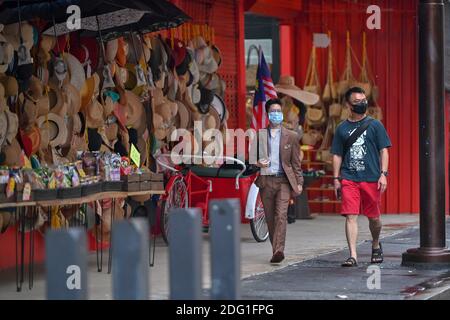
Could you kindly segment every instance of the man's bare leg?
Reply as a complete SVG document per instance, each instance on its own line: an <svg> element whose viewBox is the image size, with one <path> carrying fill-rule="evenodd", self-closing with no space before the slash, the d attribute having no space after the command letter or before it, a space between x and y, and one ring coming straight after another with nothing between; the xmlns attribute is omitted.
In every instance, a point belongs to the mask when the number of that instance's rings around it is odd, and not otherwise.
<svg viewBox="0 0 450 320"><path fill-rule="evenodd" d="M353 257L356 261L357 259L356 244L358 232L358 225L357 221L358 215L347 215L346 218L346 236L350 253L350 257Z"/></svg>
<svg viewBox="0 0 450 320"><path fill-rule="evenodd" d="M369 217L369 228L372 235L372 247L373 249L377 249L380 248L379 241L379 237L381 232L382 226L381 219L379 218L374 218L370 219Z"/></svg>

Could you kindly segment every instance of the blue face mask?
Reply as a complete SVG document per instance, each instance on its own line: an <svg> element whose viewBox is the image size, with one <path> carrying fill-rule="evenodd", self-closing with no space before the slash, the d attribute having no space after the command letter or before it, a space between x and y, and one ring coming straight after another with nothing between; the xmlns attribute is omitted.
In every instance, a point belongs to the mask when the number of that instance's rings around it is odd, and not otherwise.
<svg viewBox="0 0 450 320"><path fill-rule="evenodd" d="M269 112L268 117L270 122L276 125L281 124L283 121L283 113L281 112Z"/></svg>

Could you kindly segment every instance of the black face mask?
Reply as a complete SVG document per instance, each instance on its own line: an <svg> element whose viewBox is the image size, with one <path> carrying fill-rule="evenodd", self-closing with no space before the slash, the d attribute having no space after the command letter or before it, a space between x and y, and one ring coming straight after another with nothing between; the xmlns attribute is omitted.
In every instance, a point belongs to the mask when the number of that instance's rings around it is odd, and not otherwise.
<svg viewBox="0 0 450 320"><path fill-rule="evenodd" d="M368 102L366 101L362 101L356 104L352 104L352 111L358 114L365 114L367 110L368 106Z"/></svg>

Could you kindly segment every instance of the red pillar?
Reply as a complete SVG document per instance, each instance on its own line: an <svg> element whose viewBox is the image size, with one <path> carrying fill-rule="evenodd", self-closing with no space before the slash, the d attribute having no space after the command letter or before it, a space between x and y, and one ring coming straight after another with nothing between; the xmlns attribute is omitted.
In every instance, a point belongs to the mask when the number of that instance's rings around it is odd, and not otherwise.
<svg viewBox="0 0 450 320"><path fill-rule="evenodd" d="M246 91L246 85L245 62L245 47L244 43L245 39L245 34L244 30L245 26L244 15L245 10L244 7L244 0L237 0L237 19L238 27L237 56L238 64L237 68L238 74L237 79L238 81L237 86L237 90L238 98L237 96L238 110L238 119L237 123L239 128L246 129L246 107L245 103Z"/></svg>
<svg viewBox="0 0 450 320"><path fill-rule="evenodd" d="M293 54L294 56L293 47L293 26L290 24L280 24L280 30L279 28L280 36L280 75L294 75L293 60Z"/></svg>

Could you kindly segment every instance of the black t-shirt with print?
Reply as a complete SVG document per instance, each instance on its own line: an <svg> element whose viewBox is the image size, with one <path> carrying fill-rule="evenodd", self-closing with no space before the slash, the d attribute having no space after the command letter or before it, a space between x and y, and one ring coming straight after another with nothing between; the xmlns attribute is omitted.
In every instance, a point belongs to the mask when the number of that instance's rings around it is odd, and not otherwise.
<svg viewBox="0 0 450 320"><path fill-rule="evenodd" d="M380 150L384 148L388 148L392 146L391 142L385 129L382 123L377 120L373 120L366 131L361 135L346 154L341 166L341 175L343 179L359 182L375 182L379 180L381 170L380 163ZM348 120L344 121L337 127L332 144L331 153L342 156L345 142L352 133L360 126L371 118L368 116L358 122L352 122Z"/></svg>

